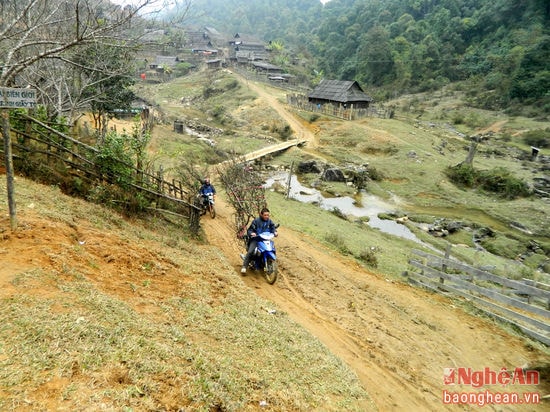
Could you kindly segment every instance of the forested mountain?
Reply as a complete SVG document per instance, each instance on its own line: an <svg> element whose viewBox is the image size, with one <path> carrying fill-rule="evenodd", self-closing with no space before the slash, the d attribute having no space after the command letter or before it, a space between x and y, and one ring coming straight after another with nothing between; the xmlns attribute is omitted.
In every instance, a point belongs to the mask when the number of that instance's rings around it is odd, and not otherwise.
<svg viewBox="0 0 550 412"><path fill-rule="evenodd" d="M370 86L382 86L391 91L415 91L439 88L449 82L470 79L478 92L474 103L487 108L507 107L514 99L525 101L546 99L550 112L550 34L549 30L550 2L542 0L333 0L324 7L321 22L315 33L317 42L312 50L318 58L318 65L329 75L341 78L351 78Z"/></svg>
<svg viewBox="0 0 550 412"><path fill-rule="evenodd" d="M312 70L322 71L327 78L356 80L368 90L375 90L380 96L437 89L451 82L466 81L465 87L471 90L471 103L480 107L496 109L505 108L515 104L536 104L550 113L550 2L546 0L332 0L323 6L319 0L193 0L193 10L202 12L195 22L209 25L227 33L239 32L253 34L265 40L280 40L289 48L301 52L307 51L313 60Z"/></svg>
<svg viewBox="0 0 550 412"><path fill-rule="evenodd" d="M192 0L191 13L191 23L197 23L211 26L222 32L230 34L239 33L247 33L267 41L271 40L282 39L297 46L306 43L306 39L321 18L322 3L318 0Z"/></svg>

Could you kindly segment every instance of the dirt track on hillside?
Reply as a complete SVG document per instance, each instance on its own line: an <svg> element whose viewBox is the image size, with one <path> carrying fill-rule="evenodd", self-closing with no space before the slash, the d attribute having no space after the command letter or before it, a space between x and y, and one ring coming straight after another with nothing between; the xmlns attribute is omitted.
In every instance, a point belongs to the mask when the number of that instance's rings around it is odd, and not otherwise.
<svg viewBox="0 0 550 412"><path fill-rule="evenodd" d="M487 367L498 372L504 367L512 370L519 366L540 364L544 360L523 341L510 335L489 321L468 315L451 300L389 279L365 269L352 260L327 249L313 239L289 228L281 227L277 238L280 278L274 285L269 285L259 274L249 273L242 280L259 295L272 302L315 336L354 371L370 395L373 402L366 409L383 411L406 410L457 410L457 405L444 405L442 399L443 390L472 392L473 388L445 386L443 382L444 368L462 367L483 370ZM216 219L204 217L202 222L209 242L219 248L235 268L235 274L239 277L241 245L234 235L232 209L218 198ZM298 137L315 141L314 134L293 117L277 100L269 96L264 87L251 82L248 86L271 105L291 126ZM490 387L492 391L509 392L538 391L542 397L549 393L548 381L536 387ZM499 405L497 410L518 410L518 406ZM544 410L543 405L530 405L523 410ZM275 216L284 211L273 211Z"/></svg>

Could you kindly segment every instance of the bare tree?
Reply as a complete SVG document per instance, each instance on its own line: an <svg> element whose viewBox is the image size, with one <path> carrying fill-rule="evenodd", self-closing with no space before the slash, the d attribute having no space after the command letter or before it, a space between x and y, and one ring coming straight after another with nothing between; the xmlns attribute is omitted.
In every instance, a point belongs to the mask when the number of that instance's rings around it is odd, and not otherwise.
<svg viewBox="0 0 550 412"><path fill-rule="evenodd" d="M236 158L226 162L218 167L218 174L227 195L228 200L236 211L235 222L235 229L237 237L241 238L245 234L248 223L257 216L262 208L267 206L265 195L265 190L261 176L249 165L242 159Z"/></svg>
<svg viewBox="0 0 550 412"><path fill-rule="evenodd" d="M74 52L85 47L99 46L112 47L130 47L134 45L133 39L137 38L142 34L132 26L134 22L141 21L147 14L159 12L166 3L160 0L133 0L131 6L122 7L107 0L1 0L0 5L0 88L11 87L26 87L30 83L47 93L55 90L55 95L48 95L47 99L61 107L66 96L71 94L66 81L64 86L57 83L55 79L64 78L59 72L71 67L82 66L73 57L79 54ZM10 130L8 110L2 109L2 133L4 141L4 151L8 184L8 200L12 230L16 229L16 216L13 185L14 177L11 149ZM95 66L85 68L91 70L102 70ZM40 86L50 83L50 87ZM190 3L184 0L184 4ZM56 87L51 87L55 83Z"/></svg>

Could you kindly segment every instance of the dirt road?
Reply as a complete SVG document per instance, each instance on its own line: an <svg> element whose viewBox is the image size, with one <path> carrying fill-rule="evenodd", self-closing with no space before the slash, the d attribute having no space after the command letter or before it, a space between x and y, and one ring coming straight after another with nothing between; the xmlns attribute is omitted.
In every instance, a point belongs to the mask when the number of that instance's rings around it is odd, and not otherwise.
<svg viewBox="0 0 550 412"><path fill-rule="evenodd" d="M457 410L458 406L443 404L442 391L471 391L475 388L445 386L443 380L444 368L466 367L476 371L488 368L498 372L504 367L511 370L524 365L536 365L543 361L520 339L512 336L487 320L468 315L451 300L389 279L365 269L352 260L325 248L315 240L282 226L277 239L280 273L280 279L273 285L268 285L260 275L251 273L243 277L243 281L261 296L269 300L315 336L354 371L372 398L372 404L365 405L365 409L385 411L406 410ZM203 218L203 223L209 242L219 248L235 268L235 274L239 276L241 245L234 237L232 211L220 198L217 203L218 216L214 219ZM296 136L314 141L316 137L289 113L259 85L250 82L249 87L257 92L261 99L269 99L269 103L292 127ZM549 393L548 381L536 387L497 387L490 390L505 392L539 391L541 396ZM543 410L545 405L531 405L520 410ZM498 410L518 410L518 406L499 405Z"/></svg>
<svg viewBox="0 0 550 412"><path fill-rule="evenodd" d="M251 81L245 81L239 77L244 84L253 91L274 110L275 110L280 117L289 124L294 133L294 137L299 140L304 140L308 142L307 149L313 149L318 146L319 141L315 132L312 128L313 126L297 118L287 111L286 109L274 95L267 90L265 85Z"/></svg>

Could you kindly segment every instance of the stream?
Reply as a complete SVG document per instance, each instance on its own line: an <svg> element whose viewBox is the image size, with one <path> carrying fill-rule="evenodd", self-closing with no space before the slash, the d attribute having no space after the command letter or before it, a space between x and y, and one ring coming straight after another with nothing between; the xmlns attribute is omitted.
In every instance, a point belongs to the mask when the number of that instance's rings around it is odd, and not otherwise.
<svg viewBox="0 0 550 412"><path fill-rule="evenodd" d="M357 217L369 217L368 225L385 233L415 241L415 242L425 244L421 240L416 237L407 227L392 220L380 219L377 214L384 213L391 213L396 211L396 207L376 196L365 193L361 194L361 205L357 205L356 200L348 196L336 197L326 197L319 191L313 188L303 186L298 180L296 175L292 175L290 179L290 188L288 194L290 198L306 203L314 203L326 210L332 210L336 208L346 215L351 215ZM268 178L265 184L265 188L270 188L273 184L278 183L284 187L288 187L289 180L288 173L281 173Z"/></svg>

